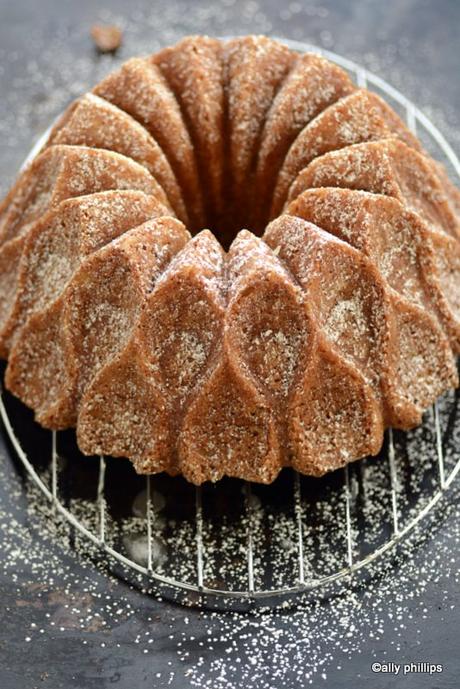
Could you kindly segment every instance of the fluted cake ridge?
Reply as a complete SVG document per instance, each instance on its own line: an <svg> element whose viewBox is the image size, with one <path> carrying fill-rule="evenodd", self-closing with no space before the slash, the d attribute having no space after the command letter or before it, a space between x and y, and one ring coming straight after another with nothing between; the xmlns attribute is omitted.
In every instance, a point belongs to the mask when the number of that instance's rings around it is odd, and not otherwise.
<svg viewBox="0 0 460 689"><path fill-rule="evenodd" d="M378 95L355 86L345 71L315 53L297 54L279 42L259 35L223 41L195 35L148 57L131 59L71 105L54 127L42 151L22 173L0 207L0 352L8 361L5 379L8 389L34 410L37 422L50 429L74 428L83 453L129 457L138 472L181 474L194 483L234 476L264 483L273 481L282 467L290 466L307 475L321 475L380 449L386 427L412 429L439 395L458 384L456 358L460 350L460 265L459 220L460 194L393 110Z"/></svg>

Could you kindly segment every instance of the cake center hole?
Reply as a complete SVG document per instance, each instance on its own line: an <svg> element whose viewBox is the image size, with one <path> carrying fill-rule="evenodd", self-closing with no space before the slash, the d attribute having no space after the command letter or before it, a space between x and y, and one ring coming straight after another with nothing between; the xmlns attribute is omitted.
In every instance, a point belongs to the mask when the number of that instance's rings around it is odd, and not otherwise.
<svg viewBox="0 0 460 689"><path fill-rule="evenodd" d="M252 215L251 208L247 208L244 213L236 206L229 206L222 215L219 216L209 213L205 227L211 231L224 249L228 251L233 241L242 230L247 230L259 237L263 235L266 223L258 223L251 219ZM195 235L204 228L200 227L192 233Z"/></svg>

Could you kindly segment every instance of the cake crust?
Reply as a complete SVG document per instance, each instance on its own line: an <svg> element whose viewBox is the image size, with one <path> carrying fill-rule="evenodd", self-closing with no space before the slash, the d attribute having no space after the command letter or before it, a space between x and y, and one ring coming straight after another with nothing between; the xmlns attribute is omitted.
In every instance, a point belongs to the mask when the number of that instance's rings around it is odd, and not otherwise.
<svg viewBox="0 0 460 689"><path fill-rule="evenodd" d="M49 429L74 428L83 453L128 457L139 473L169 472L197 484L230 476L270 484L285 466L316 477L380 450L386 428L410 429L420 423L424 412L443 392L458 385L456 358L460 351L460 195L439 163L431 159L394 111L378 95L356 87L344 71L315 54L298 55L279 42L262 36L247 36L225 41L194 35L151 56L131 59L71 105L54 127L42 152L22 173L0 207L0 354L7 360L5 386L33 410L38 422Z"/></svg>

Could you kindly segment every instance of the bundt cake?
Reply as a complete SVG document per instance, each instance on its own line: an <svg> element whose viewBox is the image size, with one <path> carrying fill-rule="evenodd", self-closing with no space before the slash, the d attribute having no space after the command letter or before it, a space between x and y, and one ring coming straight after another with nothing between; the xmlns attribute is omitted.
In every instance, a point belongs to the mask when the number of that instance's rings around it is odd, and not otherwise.
<svg viewBox="0 0 460 689"><path fill-rule="evenodd" d="M48 429L74 428L83 453L129 457L138 472L181 474L196 484L229 475L268 484L285 465L316 477L380 449L385 428L409 429L420 423L424 411L445 391L457 385L456 358L460 350L460 196L440 164L431 159L400 119L380 97L353 84L346 72L316 54L297 54L273 39L251 36L224 41L192 36L147 58L133 58L72 104L53 128L42 151L24 171L0 207L0 351L7 361L6 387L34 410L37 421Z"/></svg>

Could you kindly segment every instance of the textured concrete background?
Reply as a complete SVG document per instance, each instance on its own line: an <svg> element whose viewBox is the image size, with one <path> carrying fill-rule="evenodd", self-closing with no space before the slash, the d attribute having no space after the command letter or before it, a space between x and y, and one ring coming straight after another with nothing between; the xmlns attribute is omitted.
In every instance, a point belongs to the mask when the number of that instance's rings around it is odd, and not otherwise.
<svg viewBox="0 0 460 689"><path fill-rule="evenodd" d="M0 0L0 191L5 191L35 138L42 132L70 99L91 85L120 60L137 53L150 51L187 33L231 34L236 33L264 33L306 40L361 62L403 91L430 115L449 139L456 152L460 152L460 99L459 58L460 2L432 0L292 2L266 1L163 2L79 0ZM20 573L0 569L0 688L5 689L76 687L172 687L180 689L190 686L186 668L206 652L206 627L212 624L214 634L219 637L220 621L203 622L197 614L146 598L116 582L107 587L111 601L128 600L137 613L111 630L109 638L103 628L69 629L60 635L44 623L57 604L40 598L40 570L24 563ZM394 636L390 629L376 642L370 639L352 659L343 659L340 672L332 662L325 681L315 674L313 686L345 686L386 688L401 685L411 689L458 687L458 652L459 612L451 603L458 602L458 591L453 581L441 591L434 583L424 593L430 619L424 621L417 612L403 633L398 657L391 658ZM22 535L27 525L22 491L6 449L0 492L0 524L5 533L0 563L15 544L14 530L6 521L14 513ZM373 676L369 669L377 651L398 662L421 660L445 663L445 673L435 679L414 675L404 678ZM116 58L96 56L88 36L90 24L100 19L119 22L125 27L125 43ZM181 628L188 616L197 636L186 641L188 661L178 661L177 645L169 640L171 618ZM155 654L143 655L133 639L149 627L155 639ZM294 660L291 673L281 681L273 680L273 687L303 687ZM81 565L57 550L52 556L79 575ZM214 684L223 687L238 686L238 669ZM457 557L458 542L446 531L443 547ZM223 642L207 655L207 662L219 657L225 662L226 648ZM424 561L431 552L435 561L438 545L431 538L424 545ZM31 620L45 631L27 644ZM65 608L65 585L56 573L56 589ZM31 581L27 595L18 596L19 585ZM85 598L83 571L80 582L72 585ZM104 578L95 572L96 585L104 588ZM93 601L94 610L104 611L102 602ZM270 675L270 647L265 675ZM289 625L289 617L275 624ZM205 640L205 651L198 643ZM324 647L325 657L332 650ZM310 663L306 652L305 667Z"/></svg>

